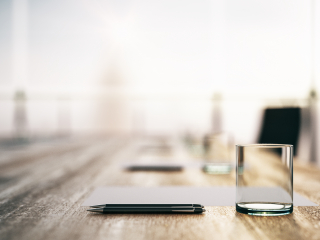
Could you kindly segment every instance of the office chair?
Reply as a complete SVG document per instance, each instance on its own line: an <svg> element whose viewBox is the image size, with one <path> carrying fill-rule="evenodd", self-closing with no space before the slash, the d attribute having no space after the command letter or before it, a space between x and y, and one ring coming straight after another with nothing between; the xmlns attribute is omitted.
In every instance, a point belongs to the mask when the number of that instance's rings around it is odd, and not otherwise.
<svg viewBox="0 0 320 240"><path fill-rule="evenodd" d="M265 109L262 124L260 135L258 141L260 143L267 143L288 144L292 144L294 147L294 155L296 155L298 147L298 141L301 122L301 109L298 107L288 107L284 108L269 108ZM279 149L280 154L281 149Z"/></svg>

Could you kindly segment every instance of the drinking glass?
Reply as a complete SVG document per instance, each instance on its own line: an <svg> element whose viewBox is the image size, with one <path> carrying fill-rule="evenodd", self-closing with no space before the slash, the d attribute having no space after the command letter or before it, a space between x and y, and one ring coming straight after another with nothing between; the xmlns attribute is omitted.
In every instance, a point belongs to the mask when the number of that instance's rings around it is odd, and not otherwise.
<svg viewBox="0 0 320 240"><path fill-rule="evenodd" d="M225 132L218 133L207 135L203 138L203 152L204 162L203 171L208 174L230 174L232 170L235 166L231 161L232 157L231 156L231 149L233 149L231 146L232 138L230 134Z"/></svg>
<svg viewBox="0 0 320 240"><path fill-rule="evenodd" d="M236 158L237 162L236 173L236 208L237 212L253 215L266 216L274 216L290 214L293 210L293 146L286 144L251 144L247 145L236 145Z"/></svg>

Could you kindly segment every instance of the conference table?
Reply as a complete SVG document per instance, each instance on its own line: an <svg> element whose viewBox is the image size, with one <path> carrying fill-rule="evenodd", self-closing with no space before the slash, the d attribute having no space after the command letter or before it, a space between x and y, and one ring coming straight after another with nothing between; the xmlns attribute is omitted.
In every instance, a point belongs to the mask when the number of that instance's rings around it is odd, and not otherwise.
<svg viewBox="0 0 320 240"><path fill-rule="evenodd" d="M269 217L253 216L237 213L234 206L206 206L207 211L203 214L101 214L88 212L86 207L80 206L97 187L104 186L135 186L146 187L169 186L191 186L195 187L222 186L235 186L235 171L233 170L228 174L206 174L200 168L194 167L186 168L182 171L170 172L141 171L137 172L126 171L123 166L130 163L166 161L184 161L198 163L204 161L194 156L183 144L173 144L161 137L95 136L78 136L46 141L37 141L21 146L0 148L0 239L68 239L190 239L320 239L320 206L310 207L295 206L292 214L283 216ZM317 204L320 204L320 169L311 164L303 163L295 158L294 163L294 191Z"/></svg>

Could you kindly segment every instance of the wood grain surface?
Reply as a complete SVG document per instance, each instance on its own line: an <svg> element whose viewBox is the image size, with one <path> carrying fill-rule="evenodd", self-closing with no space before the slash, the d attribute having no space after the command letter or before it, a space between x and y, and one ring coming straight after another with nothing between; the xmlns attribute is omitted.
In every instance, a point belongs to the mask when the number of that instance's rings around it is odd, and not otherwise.
<svg viewBox="0 0 320 240"><path fill-rule="evenodd" d="M97 186L147 186L178 185L201 186L235 185L235 172L224 175L207 175L198 168L188 168L180 172L131 172L123 170L122 165L130 162L163 161L199 161L186 151L182 145L173 147L152 145L148 146L148 142L157 142L153 139L141 141L135 138L110 137L71 139L29 145L22 148L0 150L0 239L68 239L194 239L320 239L320 207L294 207L294 211L291 215L272 217L262 217L245 215L236 212L234 207L206 207L207 212L202 214L99 214L86 212L87 207L81 207L82 203ZM320 170L313 166L300 163L295 160L294 165L294 190L314 202L320 205Z"/></svg>

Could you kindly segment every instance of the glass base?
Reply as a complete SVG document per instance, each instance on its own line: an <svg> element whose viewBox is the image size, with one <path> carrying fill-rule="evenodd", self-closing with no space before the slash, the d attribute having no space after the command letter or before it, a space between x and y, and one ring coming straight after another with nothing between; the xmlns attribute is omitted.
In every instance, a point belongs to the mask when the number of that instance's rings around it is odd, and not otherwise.
<svg viewBox="0 0 320 240"><path fill-rule="evenodd" d="M249 214L247 215L266 216L278 216L290 214L293 212L293 205L292 203L288 203L260 202L239 202L241 203L236 203L236 211L240 213Z"/></svg>

